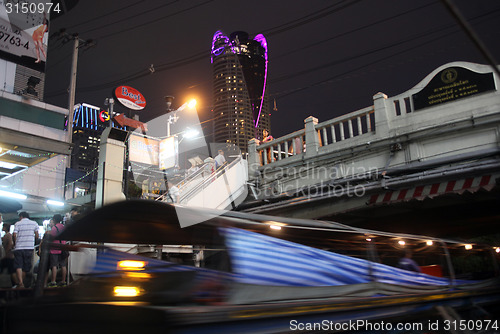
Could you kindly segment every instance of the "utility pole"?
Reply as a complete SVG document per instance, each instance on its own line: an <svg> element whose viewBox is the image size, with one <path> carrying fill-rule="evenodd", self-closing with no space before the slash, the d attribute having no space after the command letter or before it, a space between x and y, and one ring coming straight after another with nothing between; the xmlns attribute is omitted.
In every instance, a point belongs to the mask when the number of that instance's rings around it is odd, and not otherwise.
<svg viewBox="0 0 500 334"><path fill-rule="evenodd" d="M110 119L108 125L108 127L112 127L112 120L114 116L114 100L111 96L111 98L106 98L104 102L104 105L108 107L107 109Z"/></svg>
<svg viewBox="0 0 500 334"><path fill-rule="evenodd" d="M63 39L63 44L71 40L73 41L73 48L72 63L70 77L70 83L68 93L69 93L68 102L68 112L67 129L68 133L67 138L69 143L72 143L73 135L73 128L74 108L75 104L76 82L77 76L78 54L79 50L82 46L86 49L91 47L96 44L91 40L84 41L80 39L77 33L70 35L65 32L65 29L62 29L57 33L53 35L59 39ZM71 157L67 162L68 169L71 165Z"/></svg>
<svg viewBox="0 0 500 334"><path fill-rule="evenodd" d="M69 107L68 122L68 140L71 144L72 140L73 126L74 108L75 102L76 82L77 74L78 54L79 44L80 40L79 39L78 34L73 34L73 52L71 72L70 77L69 96L68 109ZM68 167L70 167L71 159L69 159L68 163Z"/></svg>

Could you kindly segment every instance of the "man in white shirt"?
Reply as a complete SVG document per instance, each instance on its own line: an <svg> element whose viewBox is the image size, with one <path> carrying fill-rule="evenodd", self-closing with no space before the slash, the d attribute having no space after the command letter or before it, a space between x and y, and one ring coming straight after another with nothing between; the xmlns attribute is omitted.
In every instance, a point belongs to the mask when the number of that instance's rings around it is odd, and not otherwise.
<svg viewBox="0 0 500 334"><path fill-rule="evenodd" d="M169 191L168 189L168 194L173 203L178 203L180 193L179 188L169 181L168 183Z"/></svg>
<svg viewBox="0 0 500 334"><path fill-rule="evenodd" d="M23 281L27 272L31 270L35 240L39 235L38 231L39 227L37 223L29 219L29 214L26 212L20 212L19 215L20 220L15 225L13 235L13 239L15 244L14 253L14 266L16 270L17 286L13 287L24 288L24 283Z"/></svg>
<svg viewBox="0 0 500 334"><path fill-rule="evenodd" d="M214 158L216 165L216 169L217 169L223 165L226 161L223 150L218 150L218 155Z"/></svg>

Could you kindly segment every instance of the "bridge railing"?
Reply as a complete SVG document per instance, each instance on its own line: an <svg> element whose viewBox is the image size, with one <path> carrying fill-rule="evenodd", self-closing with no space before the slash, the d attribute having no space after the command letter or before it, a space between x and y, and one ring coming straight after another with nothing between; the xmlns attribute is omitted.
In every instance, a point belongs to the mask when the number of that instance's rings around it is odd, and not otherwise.
<svg viewBox="0 0 500 334"><path fill-rule="evenodd" d="M278 161L293 158L294 156L306 154L308 146L310 152L316 152L319 147L331 145L368 133L375 132L375 114L374 107L372 106L323 122L318 124L314 117L310 117L305 120L305 128L294 132L269 142L258 145L256 141L249 144L249 155L255 155L252 160L260 166L268 165ZM255 145L255 152L252 152L252 145Z"/></svg>
<svg viewBox="0 0 500 334"><path fill-rule="evenodd" d="M315 125L315 129L319 132L320 146L324 146L337 143L337 142L346 140L367 133L375 131L375 115L373 106L365 108L324 122Z"/></svg>
<svg viewBox="0 0 500 334"><path fill-rule="evenodd" d="M305 130L302 129L281 137L269 142L258 145L256 149L259 160L261 165L265 165L297 155L304 153L305 134Z"/></svg>
<svg viewBox="0 0 500 334"><path fill-rule="evenodd" d="M391 108L394 112L394 116L400 116L404 117L406 114L410 114L414 111L411 98L411 95L412 94L408 93L403 95L399 95L388 100L393 104Z"/></svg>

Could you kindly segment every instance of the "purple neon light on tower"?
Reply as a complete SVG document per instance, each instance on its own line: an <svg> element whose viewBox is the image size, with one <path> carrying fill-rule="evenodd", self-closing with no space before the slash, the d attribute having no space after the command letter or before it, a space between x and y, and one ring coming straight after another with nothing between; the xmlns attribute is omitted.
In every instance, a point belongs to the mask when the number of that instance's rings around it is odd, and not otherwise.
<svg viewBox="0 0 500 334"><path fill-rule="evenodd" d="M212 41L211 61L213 65L214 75L214 132L215 140L238 144L245 152L249 139L260 136L263 128L270 129L270 119L268 111L269 107L266 97L268 66L268 48L266 39L261 33L251 39L246 32L236 31L228 35L219 30L214 35Z"/></svg>
<svg viewBox="0 0 500 334"><path fill-rule="evenodd" d="M211 61L213 64L214 56L218 56L222 54L224 51L225 46L220 46L216 48L215 45L221 38L225 43L223 44L227 44L229 43L229 39L222 31L218 31L214 34L212 42L212 54Z"/></svg>
<svg viewBox="0 0 500 334"><path fill-rule="evenodd" d="M257 34L259 35L255 36L254 40L260 43L264 49L265 51L264 55L265 63L265 68L264 81L262 93L261 104L260 102L259 113L257 119L254 124L255 127L258 127L259 122L262 110L262 105L263 105L266 87L267 76L268 62L268 53L267 42L265 38L262 34Z"/></svg>

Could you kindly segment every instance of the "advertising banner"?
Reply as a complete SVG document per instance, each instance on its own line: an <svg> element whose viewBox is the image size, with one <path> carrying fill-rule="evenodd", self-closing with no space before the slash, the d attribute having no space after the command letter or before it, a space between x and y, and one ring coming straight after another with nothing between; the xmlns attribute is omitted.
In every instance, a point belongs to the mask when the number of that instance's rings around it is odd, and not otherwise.
<svg viewBox="0 0 500 334"><path fill-rule="evenodd" d="M132 134L129 139L129 160L135 162L148 164L153 165L158 165L159 147L159 141L150 138L134 135Z"/></svg>
<svg viewBox="0 0 500 334"><path fill-rule="evenodd" d="M0 58L28 67L44 73L47 56L47 51L49 24L49 14L57 9L58 4L54 4L49 1L37 0L0 0Z"/></svg>
<svg viewBox="0 0 500 334"><path fill-rule="evenodd" d="M160 140L159 153L159 170L163 170L177 166L178 166L178 140L177 136L171 136L161 141Z"/></svg>

